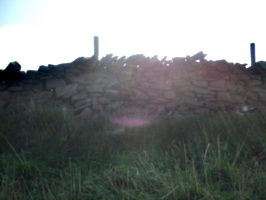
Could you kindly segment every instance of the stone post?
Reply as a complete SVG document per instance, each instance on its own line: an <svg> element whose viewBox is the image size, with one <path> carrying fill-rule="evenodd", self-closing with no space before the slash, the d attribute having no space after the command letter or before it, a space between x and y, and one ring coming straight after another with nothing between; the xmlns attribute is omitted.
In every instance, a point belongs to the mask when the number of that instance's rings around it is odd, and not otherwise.
<svg viewBox="0 0 266 200"><path fill-rule="evenodd" d="M251 43L250 46L251 60L251 66L253 66L254 65L256 61L255 60L255 43Z"/></svg>
<svg viewBox="0 0 266 200"><path fill-rule="evenodd" d="M94 36L94 55L97 59L98 61L99 51L99 40L98 36Z"/></svg>

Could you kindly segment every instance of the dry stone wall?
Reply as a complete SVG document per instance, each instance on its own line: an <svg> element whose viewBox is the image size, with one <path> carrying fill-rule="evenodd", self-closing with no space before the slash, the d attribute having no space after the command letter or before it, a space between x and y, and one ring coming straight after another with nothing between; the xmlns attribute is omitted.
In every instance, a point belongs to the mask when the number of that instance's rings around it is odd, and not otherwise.
<svg viewBox="0 0 266 200"><path fill-rule="evenodd" d="M257 63L253 66L246 69L245 64L233 63L229 63L225 60L211 61L206 61L204 53L201 52L191 57L182 58L178 57L166 61L166 57L160 60L155 56L151 58L143 55L135 55L128 57L113 57L112 54L105 56L99 61L93 57L89 58L81 57L70 63L56 65L40 66L37 71L30 70L26 72L22 72L14 70L15 75L6 78L1 70L0 93L0 106L9 109L23 110L27 109L30 104L32 99L36 102L51 107L65 107L81 117L89 117L105 113L124 116L133 115L147 115L151 116L164 115L180 116L181 117L211 112L226 111L230 111L239 106L248 106L251 110L256 109L262 110L266 108L266 67L263 61Z"/></svg>

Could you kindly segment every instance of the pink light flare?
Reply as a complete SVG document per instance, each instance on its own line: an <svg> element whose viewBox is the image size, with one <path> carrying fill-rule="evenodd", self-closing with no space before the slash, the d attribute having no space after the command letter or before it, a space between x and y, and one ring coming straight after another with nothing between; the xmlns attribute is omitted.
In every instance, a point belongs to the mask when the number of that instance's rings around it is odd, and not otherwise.
<svg viewBox="0 0 266 200"><path fill-rule="evenodd" d="M143 118L132 118L126 117L123 117L119 118L115 118L111 119L112 122L120 126L131 127L137 127L145 125L149 123L150 123L151 119Z"/></svg>

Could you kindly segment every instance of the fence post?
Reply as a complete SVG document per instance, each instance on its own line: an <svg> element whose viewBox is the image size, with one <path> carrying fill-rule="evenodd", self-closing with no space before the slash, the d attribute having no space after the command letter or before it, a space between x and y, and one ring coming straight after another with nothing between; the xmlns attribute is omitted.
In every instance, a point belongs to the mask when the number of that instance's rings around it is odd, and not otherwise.
<svg viewBox="0 0 266 200"><path fill-rule="evenodd" d="M99 40L98 36L94 36L94 55L98 61L99 51Z"/></svg>
<svg viewBox="0 0 266 200"><path fill-rule="evenodd" d="M251 65L252 67L255 63L255 43L251 43L250 46L251 60Z"/></svg>

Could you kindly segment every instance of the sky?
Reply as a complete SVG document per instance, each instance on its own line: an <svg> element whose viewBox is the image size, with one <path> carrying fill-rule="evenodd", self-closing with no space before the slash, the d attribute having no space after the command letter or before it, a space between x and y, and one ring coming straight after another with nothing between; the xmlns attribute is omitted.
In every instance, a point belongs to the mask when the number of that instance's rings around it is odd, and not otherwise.
<svg viewBox="0 0 266 200"><path fill-rule="evenodd" d="M266 60L266 37L264 0L145 0L0 0L0 69L4 69L11 61L18 61L22 67L21 71L32 70L37 70L40 65L57 64L71 62L80 56L89 57L93 56L93 36L99 36L99 58L111 53L115 56L130 56L136 54L143 54L151 57L155 55L160 59L166 56L168 60L174 57L182 57L191 56L200 51L207 55L206 60L219 60L224 59L230 62L250 65L250 43L256 43L256 61Z"/></svg>

